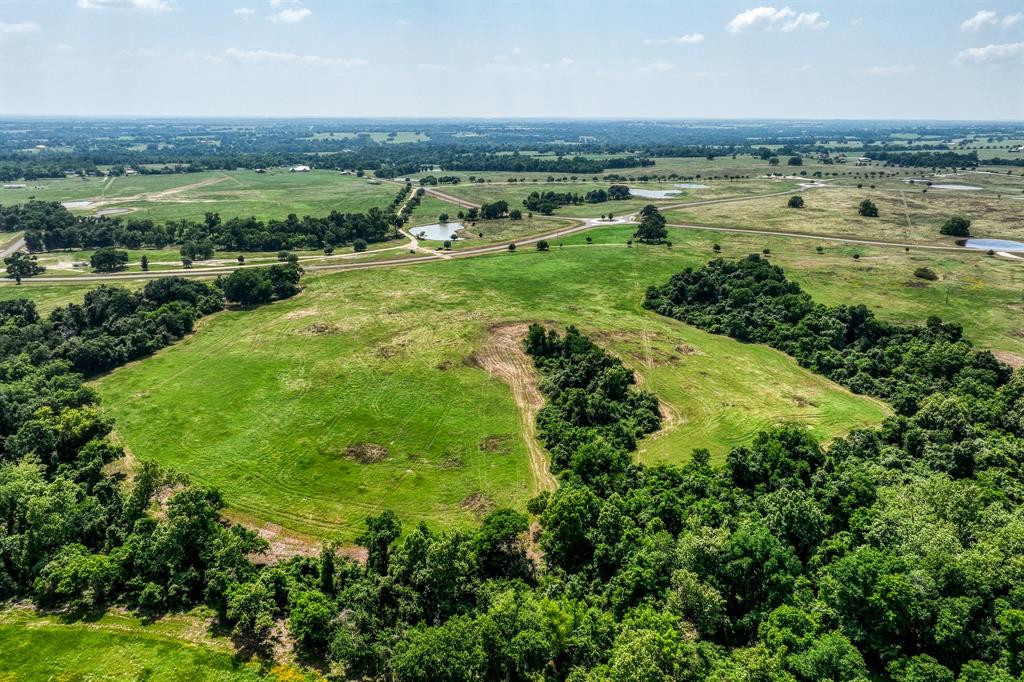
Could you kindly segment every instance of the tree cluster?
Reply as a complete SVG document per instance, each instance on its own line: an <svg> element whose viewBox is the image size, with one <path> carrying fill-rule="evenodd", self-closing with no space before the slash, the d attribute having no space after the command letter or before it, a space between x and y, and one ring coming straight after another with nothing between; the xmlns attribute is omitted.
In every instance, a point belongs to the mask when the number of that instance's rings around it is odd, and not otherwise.
<svg viewBox="0 0 1024 682"><path fill-rule="evenodd" d="M639 438L660 428L661 422L658 400L653 394L633 388L635 376L619 359L611 356L571 325L563 337L555 330L532 323L523 346L541 375L540 389L548 403L537 413L537 434L551 455L552 471L559 472L569 470L582 481L593 484L622 474L629 466L630 456Z"/></svg>
<svg viewBox="0 0 1024 682"><path fill-rule="evenodd" d="M370 242L386 241L397 236L395 211L408 194L404 187L389 209L371 208L365 213L342 213L335 211L324 217L288 215L284 220L273 219L265 221L252 217L236 217L225 220L217 213L207 213L203 221L175 220L159 223L151 219L111 217L76 217L59 203L32 201L24 204L0 208L0 225L4 231L26 230L25 239L29 250L36 252L65 249L82 249L108 247L139 248L146 247L163 248L170 244L181 244L191 250L195 248L247 251L275 251L281 249L320 248L350 244L358 238Z"/></svg>
<svg viewBox="0 0 1024 682"><path fill-rule="evenodd" d="M698 270L688 269L672 277L667 284L647 290L644 307L712 332L725 334L746 342L765 343L794 357L803 365L859 393L880 397L891 403L902 414L914 414L929 396L942 391L959 390L981 396L991 395L1010 380L1010 368L996 360L991 352L976 349L964 336L961 327L931 316L925 326L894 324L877 319L866 306L824 306L813 302L797 283L787 280L781 268L754 254L735 262L717 258Z"/></svg>

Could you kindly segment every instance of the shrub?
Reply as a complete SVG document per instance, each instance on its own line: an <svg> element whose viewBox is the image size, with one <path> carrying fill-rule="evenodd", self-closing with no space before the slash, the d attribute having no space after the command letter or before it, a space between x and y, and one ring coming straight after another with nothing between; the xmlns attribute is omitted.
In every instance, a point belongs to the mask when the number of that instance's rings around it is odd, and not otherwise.
<svg viewBox="0 0 1024 682"><path fill-rule="evenodd" d="M788 201L788 208L794 208L798 209L804 207L804 201L801 195L793 195Z"/></svg>
<svg viewBox="0 0 1024 682"><path fill-rule="evenodd" d="M959 237L970 237L970 229L971 221L961 216L952 216L945 221L940 228L940 233L944 235Z"/></svg>
<svg viewBox="0 0 1024 682"><path fill-rule="evenodd" d="M934 281L938 279L936 273L929 268L925 267L918 267L914 272L914 276L918 278L930 281Z"/></svg>
<svg viewBox="0 0 1024 682"><path fill-rule="evenodd" d="M859 204L858 211L859 215L866 217L878 217L879 214L877 206L869 199L865 199Z"/></svg>

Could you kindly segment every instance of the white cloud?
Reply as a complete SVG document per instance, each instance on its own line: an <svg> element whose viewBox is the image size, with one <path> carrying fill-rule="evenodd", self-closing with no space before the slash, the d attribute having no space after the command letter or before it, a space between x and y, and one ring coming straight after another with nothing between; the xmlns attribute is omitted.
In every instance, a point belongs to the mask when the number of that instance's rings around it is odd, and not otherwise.
<svg viewBox="0 0 1024 682"><path fill-rule="evenodd" d="M312 15L312 11L304 7L302 8L287 8L270 16L269 19L274 22L292 24L298 23Z"/></svg>
<svg viewBox="0 0 1024 682"><path fill-rule="evenodd" d="M171 3L167 0L77 0L76 7L83 9L102 9L107 8L134 9L154 11L166 11L172 8Z"/></svg>
<svg viewBox="0 0 1024 682"><path fill-rule="evenodd" d="M986 25L995 25L997 22L997 13L989 10L979 10L974 16L964 21L961 25L961 30L978 30Z"/></svg>
<svg viewBox="0 0 1024 682"><path fill-rule="evenodd" d="M1024 13L1016 13L1018 14L1008 15L1003 18L1000 23L1002 27L1007 28L1011 27L1024 20Z"/></svg>
<svg viewBox="0 0 1024 682"><path fill-rule="evenodd" d="M906 75L912 73L916 70L916 65L892 65L890 66L873 66L868 68L865 72L867 75L884 77L893 76Z"/></svg>
<svg viewBox="0 0 1024 682"><path fill-rule="evenodd" d="M233 10L235 15L247 19L253 15L255 11L247 7L238 7Z"/></svg>
<svg viewBox="0 0 1024 682"><path fill-rule="evenodd" d="M224 57L229 61L248 64L266 64L281 63L336 66L347 68L366 66L368 61L358 58L343 59L264 50L245 50L237 48L227 48L224 52Z"/></svg>
<svg viewBox="0 0 1024 682"><path fill-rule="evenodd" d="M958 53L953 61L956 65L971 64L977 64L1006 59L1024 55L1024 42L1003 44L992 44L985 46L965 49Z"/></svg>
<svg viewBox="0 0 1024 682"><path fill-rule="evenodd" d="M639 73L645 74L664 73L675 69L674 65L667 62L657 61L639 67L635 70Z"/></svg>
<svg viewBox="0 0 1024 682"><path fill-rule="evenodd" d="M54 52L63 53L73 51L74 48L70 45L63 43L53 44L52 49Z"/></svg>
<svg viewBox="0 0 1024 682"><path fill-rule="evenodd" d="M704 41L704 36L699 33L692 33L679 36L662 39L646 39L644 44L650 44L654 45L661 44L698 44Z"/></svg>
<svg viewBox="0 0 1024 682"><path fill-rule="evenodd" d="M409 26L410 22L404 18L400 18L395 21L398 28L405 28Z"/></svg>
<svg viewBox="0 0 1024 682"><path fill-rule="evenodd" d="M115 57L122 58L143 59L147 59L159 56L162 52L158 49L141 48L137 49L121 49L115 52Z"/></svg>
<svg viewBox="0 0 1024 682"><path fill-rule="evenodd" d="M726 29L733 33L739 33L758 28L769 30L780 27L782 31L788 32L804 28L811 29L823 29L829 25L829 21L823 21L819 12L803 13L798 14L787 6L780 9L770 6L763 6L744 11L738 14L727 24Z"/></svg>
<svg viewBox="0 0 1024 682"><path fill-rule="evenodd" d="M451 69L445 65L430 63L422 63L416 65L416 69L424 71L446 71Z"/></svg>
<svg viewBox="0 0 1024 682"><path fill-rule="evenodd" d="M778 11L775 7L763 6L744 11L735 16L726 27L731 33L738 33L761 26L769 27L796 14L787 6Z"/></svg>
<svg viewBox="0 0 1024 682"><path fill-rule="evenodd" d="M12 23L0 22L0 35L26 34L39 32L40 28L39 24L33 21L24 21Z"/></svg>
<svg viewBox="0 0 1024 682"><path fill-rule="evenodd" d="M788 32L804 28L815 30L823 29L828 27L829 21L820 21L820 13L816 12L810 13L801 13L793 20L785 23L782 27L782 31Z"/></svg>

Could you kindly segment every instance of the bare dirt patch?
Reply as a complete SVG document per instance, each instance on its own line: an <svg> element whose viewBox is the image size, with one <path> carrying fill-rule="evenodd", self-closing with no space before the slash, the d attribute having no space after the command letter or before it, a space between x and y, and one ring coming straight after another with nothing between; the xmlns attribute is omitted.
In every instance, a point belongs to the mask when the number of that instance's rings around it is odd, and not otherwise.
<svg viewBox="0 0 1024 682"><path fill-rule="evenodd" d="M506 435L494 435L484 438L479 445L479 449L484 452L505 452L508 448L510 436Z"/></svg>
<svg viewBox="0 0 1024 682"><path fill-rule="evenodd" d="M358 443L350 445L346 448L345 453L346 458L362 464L368 464L377 463L385 459L389 453L388 449L384 446L371 443Z"/></svg>
<svg viewBox="0 0 1024 682"><path fill-rule="evenodd" d="M492 499L484 493L474 493L463 499L460 504L460 508L473 513L478 516L484 516L495 507Z"/></svg>
<svg viewBox="0 0 1024 682"><path fill-rule="evenodd" d="M473 362L495 377L501 380L511 388L514 400L519 408L522 431L528 450L531 472L538 490L553 490L558 484L548 468L547 455L537 441L535 419L537 413L544 404L544 400L537 387L538 383L532 362L523 349L522 343L528 329L528 324L520 322L494 325L488 329L488 336L482 345L471 357Z"/></svg>
<svg viewBox="0 0 1024 682"><path fill-rule="evenodd" d="M326 335L336 333L339 329L337 325L326 323L314 323L304 329L304 334L312 336Z"/></svg>
<svg viewBox="0 0 1024 682"><path fill-rule="evenodd" d="M318 310L311 308L301 309L292 311L283 316L285 320L300 319L318 314Z"/></svg>
<svg viewBox="0 0 1024 682"><path fill-rule="evenodd" d="M1008 365L1015 368L1024 366L1024 355L1004 350L994 350L992 352L995 357Z"/></svg>
<svg viewBox="0 0 1024 682"><path fill-rule="evenodd" d="M699 349L689 344L684 344L675 345L674 350L678 353L685 356L692 355L697 355L704 354Z"/></svg>

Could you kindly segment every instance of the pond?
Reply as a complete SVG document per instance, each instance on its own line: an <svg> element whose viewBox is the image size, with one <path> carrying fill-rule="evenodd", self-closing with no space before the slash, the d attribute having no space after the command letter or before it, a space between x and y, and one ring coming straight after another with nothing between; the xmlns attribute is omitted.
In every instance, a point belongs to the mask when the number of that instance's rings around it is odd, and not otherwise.
<svg viewBox="0 0 1024 682"><path fill-rule="evenodd" d="M928 189L953 190L967 191L982 190L982 187L963 184L949 183L932 183L929 180L913 178L909 178L904 181L913 184L923 184L928 185Z"/></svg>
<svg viewBox="0 0 1024 682"><path fill-rule="evenodd" d="M73 201L67 201L61 202L62 206L67 209L73 209L84 208L90 206L95 202L88 200L75 200Z"/></svg>
<svg viewBox="0 0 1024 682"><path fill-rule="evenodd" d="M964 245L966 248L988 250L1015 252L1024 252L1024 243L1010 240L992 239L967 239Z"/></svg>
<svg viewBox="0 0 1024 682"><path fill-rule="evenodd" d="M464 227L461 222L453 222L422 225L409 228L409 232L418 238L441 241L450 240Z"/></svg>
<svg viewBox="0 0 1024 682"><path fill-rule="evenodd" d="M652 199L667 199L682 193L678 190L651 190L630 188L630 196Z"/></svg>
<svg viewBox="0 0 1024 682"><path fill-rule="evenodd" d="M710 187L705 184L693 183L676 183L674 186L683 189L693 189L691 190L706 189Z"/></svg>

